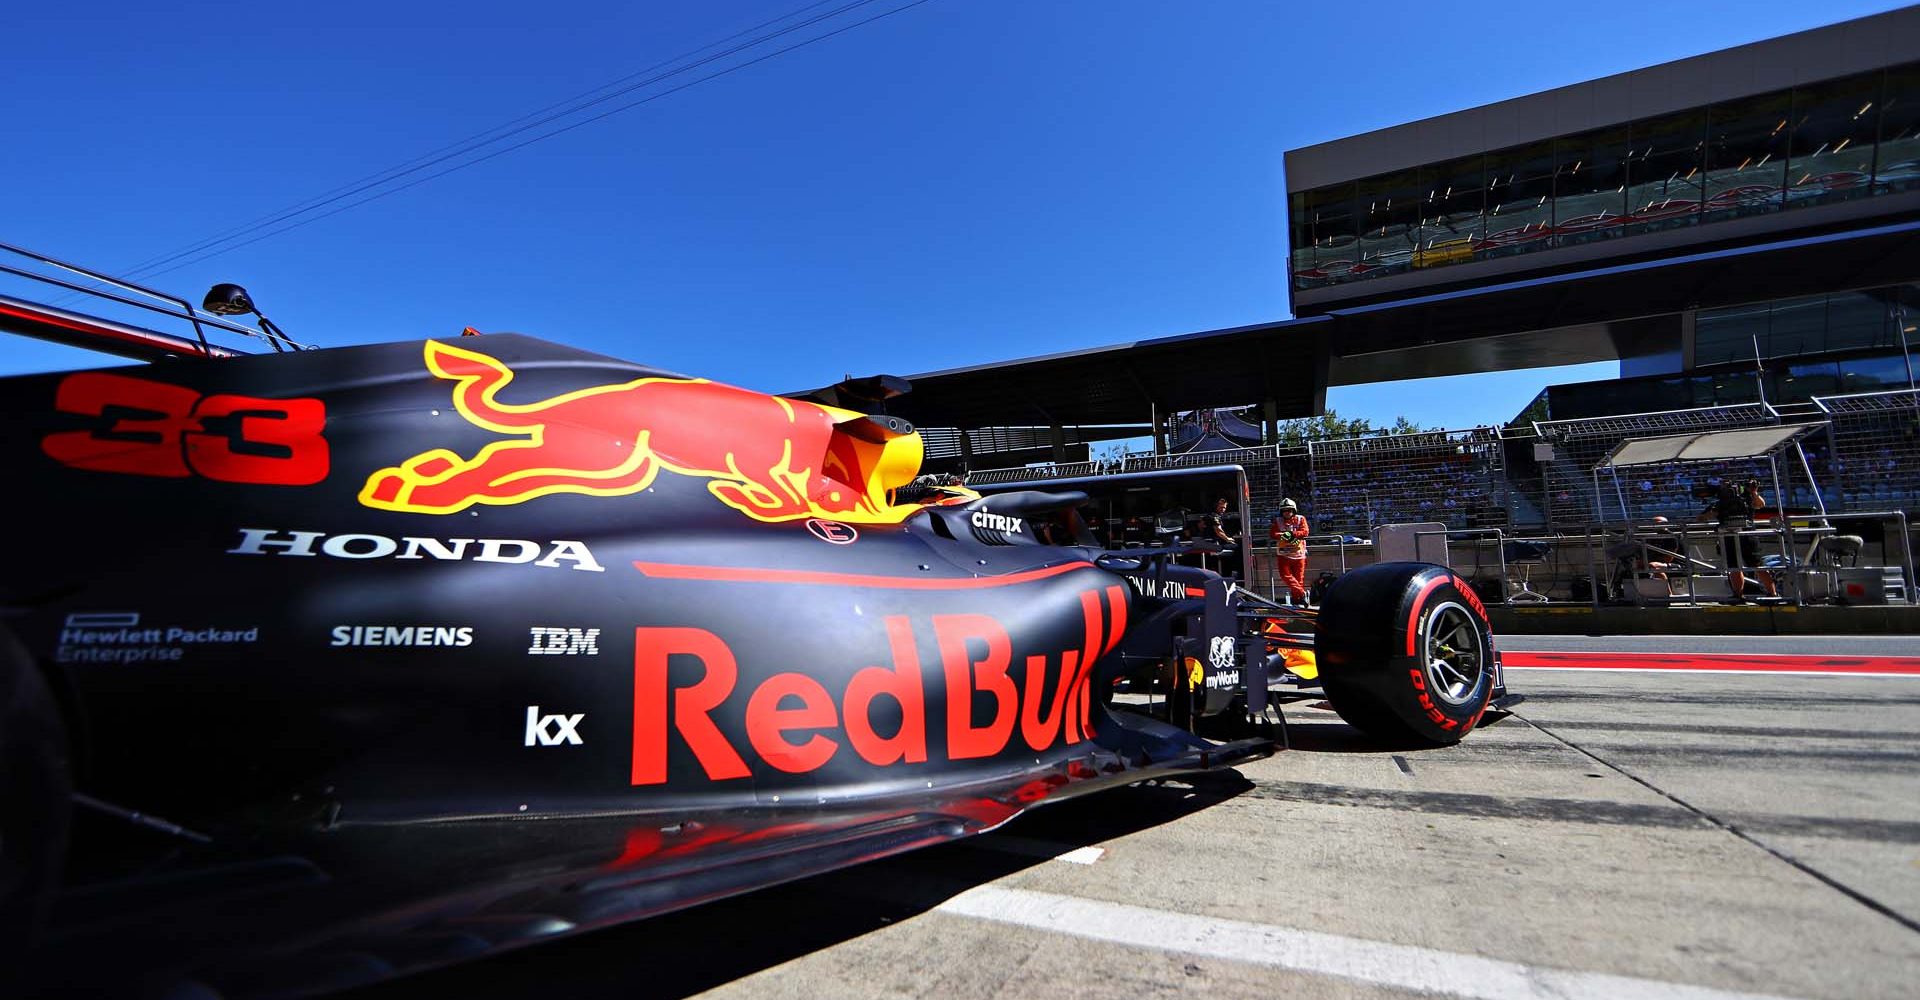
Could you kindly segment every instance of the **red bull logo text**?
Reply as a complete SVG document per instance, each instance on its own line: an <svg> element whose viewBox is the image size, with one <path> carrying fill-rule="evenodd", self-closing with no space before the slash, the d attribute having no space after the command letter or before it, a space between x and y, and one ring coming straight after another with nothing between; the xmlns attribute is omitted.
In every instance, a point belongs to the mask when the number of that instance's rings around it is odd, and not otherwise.
<svg viewBox="0 0 1920 1000"><path fill-rule="evenodd" d="M708 479L707 490L723 503L756 520L778 522L819 517L846 523L898 523L918 508L891 506L887 491L911 481L924 454L918 434L876 435L862 413L748 391L705 380L652 377L576 390L531 403L505 403L497 397L515 376L509 365L481 352L430 341L425 344L425 366L437 377L453 381L452 406L470 423L511 438L487 445L469 459L444 448L429 450L371 474L358 497L366 507L448 515L478 504L514 505L557 492L620 497L648 489L661 471Z"/></svg>
<svg viewBox="0 0 1920 1000"><path fill-rule="evenodd" d="M929 746L926 671L907 615L885 618L891 666L870 665L854 673L842 692L831 692L813 676L792 672L774 673L743 694L738 691L741 673L731 646L714 633L693 627L636 628L631 783L636 786L667 784L670 733L682 740L708 779L718 781L752 777L743 750L781 771L804 774L823 767L838 754L849 753L874 766L925 763L931 754L952 761L993 757L1015 747L1037 752L1090 739L1090 699L1094 664L1117 645L1126 628L1127 594L1118 586L1080 594L1085 634L1081 646L1052 653L1018 651L1004 626L990 616L975 614L934 615L931 622L945 694L945 746ZM694 683L675 685L668 666L673 656L697 659L703 672ZM877 700L893 702L879 714L900 720L883 735L872 714ZM745 747L727 736L728 731L745 733Z"/></svg>

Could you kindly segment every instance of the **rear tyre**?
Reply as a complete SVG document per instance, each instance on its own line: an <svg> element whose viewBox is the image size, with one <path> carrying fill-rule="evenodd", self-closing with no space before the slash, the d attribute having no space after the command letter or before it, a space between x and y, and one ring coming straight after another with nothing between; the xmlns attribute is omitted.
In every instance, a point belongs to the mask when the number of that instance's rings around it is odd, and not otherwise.
<svg viewBox="0 0 1920 1000"><path fill-rule="evenodd" d="M1431 746L1455 744L1477 725L1490 700L1494 679L1494 648L1484 606L1465 581L1443 567L1421 563L1384 563L1349 572L1330 586L1320 614L1316 642L1323 686L1333 708L1344 720L1377 739Z"/></svg>
<svg viewBox="0 0 1920 1000"><path fill-rule="evenodd" d="M38 669L10 633L0 628L0 963L17 970L17 959L32 943L56 888L66 849L72 795L64 728L56 706Z"/></svg>

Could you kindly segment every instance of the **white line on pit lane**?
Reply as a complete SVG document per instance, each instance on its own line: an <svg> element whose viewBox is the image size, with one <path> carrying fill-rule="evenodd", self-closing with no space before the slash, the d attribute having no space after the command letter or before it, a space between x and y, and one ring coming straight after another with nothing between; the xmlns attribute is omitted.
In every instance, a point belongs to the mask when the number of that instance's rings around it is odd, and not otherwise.
<svg viewBox="0 0 1920 1000"><path fill-rule="evenodd" d="M1118 944L1321 974L1397 988L1486 1000L1617 1000L1623 996L1647 1000L1775 1000L1779 998L1641 978L1546 968L1430 949L1026 890L984 885L967 890L936 907L946 913Z"/></svg>
<svg viewBox="0 0 1920 1000"><path fill-rule="evenodd" d="M1104 848L1091 846L1073 847L1066 844L1005 834L994 833L960 842L967 846L1022 856L1053 860L1082 865L1093 865L1104 855Z"/></svg>

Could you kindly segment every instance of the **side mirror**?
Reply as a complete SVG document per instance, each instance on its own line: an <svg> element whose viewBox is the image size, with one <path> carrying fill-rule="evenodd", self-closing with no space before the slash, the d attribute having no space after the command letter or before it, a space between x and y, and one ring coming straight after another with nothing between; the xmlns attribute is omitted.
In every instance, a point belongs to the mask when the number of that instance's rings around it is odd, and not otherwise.
<svg viewBox="0 0 1920 1000"><path fill-rule="evenodd" d="M204 297L202 307L207 312L224 316L243 315L256 312L255 308L246 290L237 284L221 283L212 286Z"/></svg>

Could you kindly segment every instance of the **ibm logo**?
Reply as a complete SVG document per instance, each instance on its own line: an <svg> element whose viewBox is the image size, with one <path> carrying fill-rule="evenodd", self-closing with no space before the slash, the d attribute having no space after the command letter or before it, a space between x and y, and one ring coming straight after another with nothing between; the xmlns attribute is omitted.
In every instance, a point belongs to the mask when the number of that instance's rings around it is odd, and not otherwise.
<svg viewBox="0 0 1920 1000"><path fill-rule="evenodd" d="M601 630L597 628L583 629L575 628L532 626L530 630L530 645L527 652L533 655L598 655L597 640Z"/></svg>

